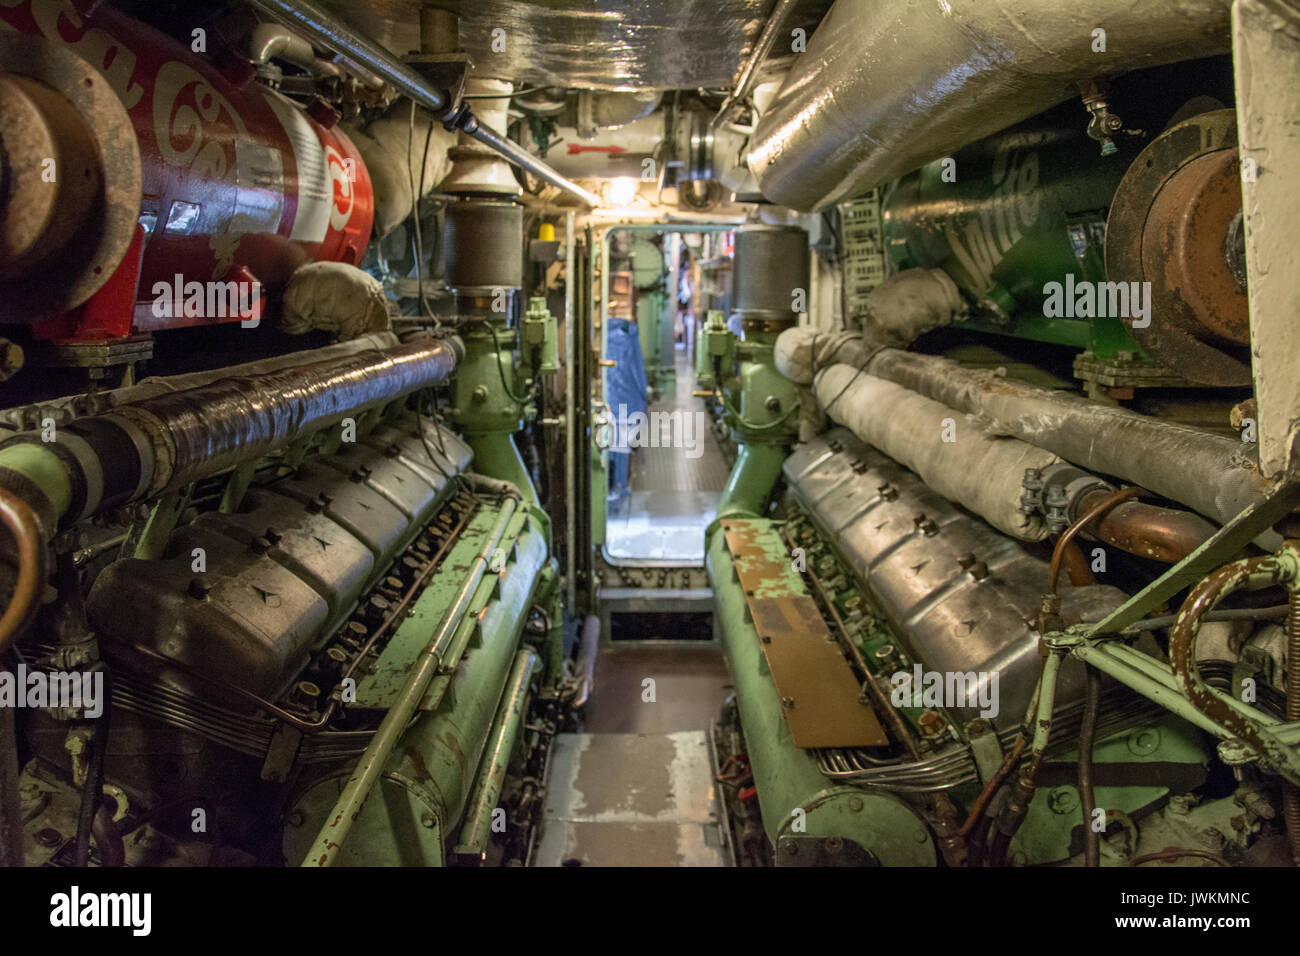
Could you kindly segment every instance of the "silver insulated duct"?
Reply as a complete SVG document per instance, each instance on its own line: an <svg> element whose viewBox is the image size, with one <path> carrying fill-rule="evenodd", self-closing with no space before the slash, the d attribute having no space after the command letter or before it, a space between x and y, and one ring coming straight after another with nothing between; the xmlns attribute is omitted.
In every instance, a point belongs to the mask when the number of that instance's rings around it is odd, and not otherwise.
<svg viewBox="0 0 1300 956"><path fill-rule="evenodd" d="M1229 51L1229 0L837 0L792 68L775 100L762 116L750 141L748 163L764 196L772 202L802 210L816 210L847 199L1080 94L1077 84L1091 78ZM1087 124L1087 112L1080 106L1080 124Z"/></svg>

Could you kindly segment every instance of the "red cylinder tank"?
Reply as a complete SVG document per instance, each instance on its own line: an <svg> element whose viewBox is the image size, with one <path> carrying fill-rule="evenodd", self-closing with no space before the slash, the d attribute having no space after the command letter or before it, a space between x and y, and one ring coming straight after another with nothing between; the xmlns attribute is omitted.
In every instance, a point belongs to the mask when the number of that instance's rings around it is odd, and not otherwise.
<svg viewBox="0 0 1300 956"><path fill-rule="evenodd" d="M214 314L206 300L180 309L155 307L163 284L208 283L258 280L264 294L278 292L298 265L325 260L359 264L372 231L373 197L370 179L354 144L337 128L323 127L287 98L255 82L234 85L201 56L166 35L92 0L5 0L0 5L0 21L70 49L102 73L127 110L139 144L142 166L140 221L147 231L131 324L108 330L109 336L241 319L241 315ZM63 317L37 332L42 337L80 337Z"/></svg>

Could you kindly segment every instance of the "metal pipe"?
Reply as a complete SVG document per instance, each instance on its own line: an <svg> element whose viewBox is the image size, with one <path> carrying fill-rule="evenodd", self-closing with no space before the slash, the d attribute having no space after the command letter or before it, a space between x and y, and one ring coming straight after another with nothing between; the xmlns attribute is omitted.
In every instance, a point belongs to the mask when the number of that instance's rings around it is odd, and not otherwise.
<svg viewBox="0 0 1300 956"><path fill-rule="evenodd" d="M1089 586L1096 583L1089 564L1077 542L1072 541L1062 551L1062 565L1072 586L1077 587Z"/></svg>
<svg viewBox="0 0 1300 956"><path fill-rule="evenodd" d="M253 64L264 65L274 58L281 57L300 66L310 66L314 59L314 52L310 43L298 37L281 27L264 22L255 27L250 38L248 52Z"/></svg>
<svg viewBox="0 0 1300 956"><path fill-rule="evenodd" d="M3 655L8 646L30 623L39 607L48 572L48 551L45 538L50 531L43 530L37 511L15 492L0 486L0 521L12 537L17 559L17 577L9 602L0 618L0 655Z"/></svg>
<svg viewBox="0 0 1300 956"><path fill-rule="evenodd" d="M1300 722L1300 674L1296 665L1300 660L1300 590L1292 588L1288 596L1288 614L1285 621L1287 670L1286 675L1285 720L1289 723ZM1300 787L1288 780L1283 786L1283 815L1289 844L1294 862L1300 864Z"/></svg>
<svg viewBox="0 0 1300 956"><path fill-rule="evenodd" d="M1239 560L1226 565L1208 576L1193 588L1179 610L1176 622L1170 633L1168 652L1172 670L1190 706L1223 726L1232 736L1240 739L1263 761L1274 768L1292 783L1300 782L1300 769L1292 751L1264 732L1267 724L1243 711L1237 702L1216 692L1200 674L1195 651L1201 618L1227 596L1240 589L1256 590L1284 583L1292 595L1300 586L1300 557L1293 542L1287 542L1277 554Z"/></svg>
<svg viewBox="0 0 1300 956"><path fill-rule="evenodd" d="M777 0L749 57L743 66L734 88L710 122L710 128L717 128L737 103L742 103L748 97L758 73L759 69L774 45L779 33L797 4L797 0Z"/></svg>
<svg viewBox="0 0 1300 956"><path fill-rule="evenodd" d="M1096 805L1093 753L1100 702L1100 672L1093 668L1087 668L1085 705L1079 740L1079 750L1077 763L1079 792L1084 833L1085 855L1085 866L1096 867L1100 865L1100 832L1094 828L1092 819Z"/></svg>
<svg viewBox="0 0 1300 956"><path fill-rule="evenodd" d="M384 48L308 0L250 0L253 6L270 16L292 27L318 46L336 51L379 76L400 92L445 120L454 119L458 128L488 146L511 162L575 197L592 208L600 206L599 198L562 176L523 148L480 125L467 109L457 117L446 116L452 106L445 92L434 89L425 79Z"/></svg>
<svg viewBox="0 0 1300 956"><path fill-rule="evenodd" d="M1034 723L1029 757L1019 778L1011 790L1009 799L997 821L989 851L989 865L998 866L1005 865L1007 849L1024 820L1036 790L1036 778L1049 744L1059 671L1066 652L1051 649L1044 663L1038 693L1038 708Z"/></svg>
<svg viewBox="0 0 1300 956"><path fill-rule="evenodd" d="M578 690L572 705L575 709L585 706L589 699L594 686L594 671L598 649L600 630L600 617L590 614L584 621L575 668L574 678L577 682Z"/></svg>
<svg viewBox="0 0 1300 956"><path fill-rule="evenodd" d="M442 113L449 104L445 94L430 87L421 76L382 47L318 6L306 0L250 0L251 5L280 22L293 28L314 45L331 50L355 61L381 78L398 91L436 113Z"/></svg>
<svg viewBox="0 0 1300 956"><path fill-rule="evenodd" d="M39 512L50 506L41 500L50 486L46 480L32 481L38 469L52 470L77 492L53 509L53 518L86 518L105 507L156 496L282 449L310 432L336 424L346 417L381 406L446 379L455 368L458 353L447 340L428 340L384 350L370 350L253 375L224 377L193 388L153 396L61 427L58 442L68 454L56 455L37 433L19 434L0 447L0 476ZM55 521L42 520L49 534Z"/></svg>
<svg viewBox="0 0 1300 956"><path fill-rule="evenodd" d="M1184 505L1219 523L1226 523L1248 506L1263 499L1266 482L1259 473L1252 449L1241 442L1185 425L1163 421L1066 393L1040 388L983 371L967 369L943 358L885 348L869 359L865 371L958 410L983 417L995 433L1015 437L1052 452L1066 460L1097 473L1117 476ZM1268 532L1256 541L1275 547L1281 539Z"/></svg>
<svg viewBox="0 0 1300 956"><path fill-rule="evenodd" d="M461 624L475 591L487 570L489 562L520 502L514 498L507 498L503 503L500 516L471 564L470 572L435 633L422 651L394 703L385 716L348 780L304 860L304 865L323 867L333 865L350 830L393 750L415 712L430 682L438 671L446 643Z"/></svg>
<svg viewBox="0 0 1300 956"><path fill-rule="evenodd" d="M454 851L462 860L473 859L481 864L485 860L486 849L492 830L493 815L498 804L507 768L523 723L531 678L539 659L535 651L525 647L516 656L498 708L468 804L469 808L460 833L460 840Z"/></svg>
<svg viewBox="0 0 1300 956"><path fill-rule="evenodd" d="M568 606L573 614L577 612L576 589L577 504L576 473L576 377L575 358L576 354L574 321L575 311L576 258L575 251L575 212L568 211L565 220L565 279L564 302L565 330L565 459L564 472L565 476L566 582Z"/></svg>
<svg viewBox="0 0 1300 956"><path fill-rule="evenodd" d="M1202 622L1219 621L1238 621L1245 620L1257 622L1282 619L1288 615L1288 605L1277 605L1272 607L1217 610L1206 613L1201 618ZM1125 626L1119 633L1127 636L1140 635L1143 631L1163 629L1172 626L1177 620L1176 614L1141 619L1136 623Z"/></svg>
<svg viewBox="0 0 1300 956"><path fill-rule="evenodd" d="M85 867L89 865L89 852L94 820L101 806L104 777L104 765L107 747L111 713L111 675L101 662L96 669L104 674L103 695L103 711L95 722L90 744L91 751L85 781L81 791L74 848L74 866Z"/></svg>
<svg viewBox="0 0 1300 956"><path fill-rule="evenodd" d="M1216 529L1212 524L1194 513L1156 506L1136 501L1126 501L1110 510L1091 528L1084 528L1084 534L1093 533L1097 538L1132 554L1171 564L1181 561L1212 537ZM1088 509L1089 495L1080 504L1081 511Z"/></svg>
<svg viewBox="0 0 1300 956"><path fill-rule="evenodd" d="M488 128L475 122L465 130L471 137L488 146L512 163L578 199L590 208L597 208L602 204L599 197L566 178L519 145Z"/></svg>
<svg viewBox="0 0 1300 956"><path fill-rule="evenodd" d="M916 3L912 0L836 0L787 76L777 96L759 120L749 146L748 163L766 199L801 210L821 209L856 195L1078 95L1076 84L1089 78L1226 52L1229 48L1229 0L1078 0L994 0ZM1097 50L1108 36L1112 46Z"/></svg>
<svg viewBox="0 0 1300 956"><path fill-rule="evenodd" d="M18 740L13 707L0 707L0 867L21 867L23 863L23 823L19 791ZM0 661L7 661L8 657L0 651Z"/></svg>
<svg viewBox="0 0 1300 956"><path fill-rule="evenodd" d="M1136 487L1129 487L1124 489L1106 493L1105 496L1068 527L1058 539L1052 553L1049 567L1047 593L1057 594L1057 584L1065 549L1082 529L1100 518L1110 509L1127 500L1145 493L1143 489Z"/></svg>
<svg viewBox="0 0 1300 956"><path fill-rule="evenodd" d="M314 350L304 350L221 368L170 376L149 377L133 385L102 391L66 395L3 411L4 424L11 424L18 428L33 428L53 411L67 409L68 417L53 416L60 425L71 418L84 417L167 392L178 391L234 375L255 375L329 358L352 355L365 350L390 348L399 344L399 338L393 332L379 332Z"/></svg>
<svg viewBox="0 0 1300 956"><path fill-rule="evenodd" d="M716 513L719 518L740 515L762 517L766 514L770 495L781 475L786 453L784 446L750 442L740 444L738 455L719 502Z"/></svg>

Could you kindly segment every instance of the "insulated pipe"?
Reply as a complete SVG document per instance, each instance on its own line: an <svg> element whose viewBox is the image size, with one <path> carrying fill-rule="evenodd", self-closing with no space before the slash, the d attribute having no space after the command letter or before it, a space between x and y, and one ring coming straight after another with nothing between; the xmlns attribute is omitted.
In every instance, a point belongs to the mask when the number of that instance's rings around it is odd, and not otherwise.
<svg viewBox="0 0 1300 956"><path fill-rule="evenodd" d="M778 35L796 6L798 0L777 0L749 57L745 63L734 87L715 116L710 120L710 127L716 129L727 117L731 110L736 104L745 102L753 86L759 69L774 45Z"/></svg>
<svg viewBox="0 0 1300 956"><path fill-rule="evenodd" d="M355 354L365 350L390 348L399 344L399 338L392 332L377 332L314 350L292 352L238 365L178 375L149 377L133 385L105 391L67 395L12 409L5 413L7 422L19 427L35 428L51 409L67 409L69 418L84 417L164 393L184 390L232 376L250 376L300 365L307 361L318 361ZM55 416L60 423L65 420Z"/></svg>
<svg viewBox="0 0 1300 956"><path fill-rule="evenodd" d="M472 113L465 111L454 117L447 117L451 105L446 93L435 89L420 75L382 47L308 0L249 0L254 7L293 28L315 45L335 51L373 72L398 91L445 120L455 119L456 127L499 153L512 163L566 192L593 208L601 205L598 197L560 175L539 159L516 144L479 125Z"/></svg>
<svg viewBox="0 0 1300 956"><path fill-rule="evenodd" d="M1032 467L1042 470L1058 462L1055 455L1015 438L997 437L951 407L847 365L832 365L819 373L814 384L817 401L829 417L851 429L860 439L912 470L936 492L978 514L1001 531L1027 541L1042 540L1048 533L1040 515L1026 515L1019 508L1024 472Z"/></svg>
<svg viewBox="0 0 1300 956"><path fill-rule="evenodd" d="M384 350L370 350L246 376L226 377L185 390L158 395L59 427L56 442L45 443L37 432L17 435L0 446L0 482L18 491L45 518L77 520L110 506L148 498L267 455L309 433L445 380L455 368L458 354L447 340L428 340ZM40 474L61 475L70 492L57 503L48 498L49 483Z"/></svg>
<svg viewBox="0 0 1300 956"><path fill-rule="evenodd" d="M1218 523L1226 523L1251 504L1263 499L1266 482L1258 470L1253 451L1241 442L1180 424L1156 420L1121 408L1103 405L1071 394L1039 388L984 371L966 369L943 358L885 348L866 364L866 372L991 423L990 430L1022 439L1092 472L1117 476L1191 508Z"/></svg>
<svg viewBox="0 0 1300 956"><path fill-rule="evenodd" d="M1079 94L1077 83L1094 78L1228 51L1230 0L1078 0L837 0L790 71L774 101L760 119L749 144L748 163L764 196L774 203L802 210L822 209L855 196ZM1080 124L1088 120L1081 105Z"/></svg>

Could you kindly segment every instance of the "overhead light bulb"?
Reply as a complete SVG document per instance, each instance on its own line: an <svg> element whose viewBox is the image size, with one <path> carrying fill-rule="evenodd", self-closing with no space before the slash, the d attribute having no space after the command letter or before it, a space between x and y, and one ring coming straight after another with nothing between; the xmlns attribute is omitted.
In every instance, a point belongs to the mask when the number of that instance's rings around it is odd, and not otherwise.
<svg viewBox="0 0 1300 956"><path fill-rule="evenodd" d="M613 180L608 187L606 198L610 206L617 208L629 207L636 200L639 190L639 183L635 179L628 177L621 177Z"/></svg>

